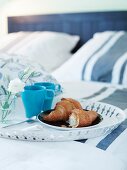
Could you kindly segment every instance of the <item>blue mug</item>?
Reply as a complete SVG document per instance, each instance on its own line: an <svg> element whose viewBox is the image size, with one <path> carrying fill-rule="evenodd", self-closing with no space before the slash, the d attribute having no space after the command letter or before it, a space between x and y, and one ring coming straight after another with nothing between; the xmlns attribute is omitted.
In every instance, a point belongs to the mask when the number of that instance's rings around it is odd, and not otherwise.
<svg viewBox="0 0 127 170"><path fill-rule="evenodd" d="M53 90L49 90L42 86L30 85L31 86L26 86L25 85L24 90L21 94L22 99L24 106L26 114L27 119L28 118L32 118L30 117L36 116L43 111L45 111L51 109L52 103L54 96L54 92Z"/></svg>
<svg viewBox="0 0 127 170"><path fill-rule="evenodd" d="M34 83L34 85L40 86L44 86L47 90L48 89L54 90L55 94L56 95L61 92L61 85L60 84L56 84L51 82L36 82L38 83Z"/></svg>
<svg viewBox="0 0 127 170"><path fill-rule="evenodd" d="M50 110L52 106L53 100L55 95L54 91L53 91L49 89L49 91L47 88L47 92L46 99L44 101L43 107L43 111Z"/></svg>

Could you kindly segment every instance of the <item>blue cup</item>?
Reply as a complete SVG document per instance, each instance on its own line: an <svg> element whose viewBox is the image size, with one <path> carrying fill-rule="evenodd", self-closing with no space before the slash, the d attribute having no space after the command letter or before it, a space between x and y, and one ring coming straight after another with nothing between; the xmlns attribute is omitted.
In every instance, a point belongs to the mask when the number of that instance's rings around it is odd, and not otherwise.
<svg viewBox="0 0 127 170"><path fill-rule="evenodd" d="M45 87L47 89L54 90L56 96L60 91L61 93L61 85L60 84L56 84L51 82L36 82L38 83L34 83L34 85L41 86Z"/></svg>
<svg viewBox="0 0 127 170"><path fill-rule="evenodd" d="M28 118L32 118L30 117L36 116L43 111L45 111L51 109L52 103L54 96L54 92L53 90L49 90L42 86L30 85L31 86L26 86L25 85L24 90L21 94L22 99L24 106L26 114L27 119Z"/></svg>
<svg viewBox="0 0 127 170"><path fill-rule="evenodd" d="M53 99L55 94L54 91L50 90L47 90L47 95L45 100L44 101L43 107L43 111L50 110L52 106Z"/></svg>

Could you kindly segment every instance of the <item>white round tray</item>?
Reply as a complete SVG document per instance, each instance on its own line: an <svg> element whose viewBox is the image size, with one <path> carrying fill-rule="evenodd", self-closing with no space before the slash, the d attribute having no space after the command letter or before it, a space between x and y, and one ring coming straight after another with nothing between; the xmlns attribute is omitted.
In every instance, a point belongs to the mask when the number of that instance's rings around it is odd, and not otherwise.
<svg viewBox="0 0 127 170"><path fill-rule="evenodd" d="M82 101L81 104L82 105L84 109L97 111L103 118L103 119L98 125L94 126L79 128L71 129L70 127L70 130L64 128L64 131L61 127L61 130L53 127L53 128L39 122L40 121L27 122L27 121L16 125L3 128L0 129L0 137L12 139L30 141L65 141L76 140L92 138L104 135L109 133L113 130L120 125L120 123L124 121L126 117L125 113L119 108L112 105L107 104L99 102L93 103L87 103L84 101Z"/></svg>

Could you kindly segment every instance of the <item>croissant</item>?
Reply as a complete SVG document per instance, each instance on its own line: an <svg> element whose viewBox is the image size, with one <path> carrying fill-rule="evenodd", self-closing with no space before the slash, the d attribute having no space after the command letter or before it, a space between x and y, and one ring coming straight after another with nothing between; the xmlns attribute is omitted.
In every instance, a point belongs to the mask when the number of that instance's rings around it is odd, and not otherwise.
<svg viewBox="0 0 127 170"><path fill-rule="evenodd" d="M76 108L73 103L70 102L65 100L61 100L63 101L58 102L55 107L55 110L51 112L51 113L47 115L43 115L43 120L52 122L61 121L61 120L63 121L67 121L69 119L69 115L70 115L72 110Z"/></svg>
<svg viewBox="0 0 127 170"><path fill-rule="evenodd" d="M63 120L67 121L65 120L69 117L68 116L64 107L59 105L56 110L55 110L51 112L49 112L51 113L47 115L43 115L43 120L51 122L54 122Z"/></svg>
<svg viewBox="0 0 127 170"><path fill-rule="evenodd" d="M87 111L76 109L74 109L69 117L69 121L70 127L81 127L90 126L95 119L97 118L98 114L94 111Z"/></svg>
<svg viewBox="0 0 127 170"><path fill-rule="evenodd" d="M61 100L63 101L58 102L55 107L55 109L56 111L58 106L63 106L65 109L68 115L70 114L72 110L76 108L74 104L66 100Z"/></svg>
<svg viewBox="0 0 127 170"><path fill-rule="evenodd" d="M76 109L83 109L80 103L77 101L71 98L63 98L60 100L67 101L68 101L74 105Z"/></svg>

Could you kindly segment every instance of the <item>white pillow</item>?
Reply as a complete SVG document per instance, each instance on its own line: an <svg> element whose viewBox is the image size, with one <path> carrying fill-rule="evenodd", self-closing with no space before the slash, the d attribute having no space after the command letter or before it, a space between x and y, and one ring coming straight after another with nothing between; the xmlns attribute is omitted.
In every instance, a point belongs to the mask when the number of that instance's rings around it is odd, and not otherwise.
<svg viewBox="0 0 127 170"><path fill-rule="evenodd" d="M51 72L62 64L68 59L71 57L71 52L76 45L79 40L79 36L73 36L65 33L49 32L45 32L47 31L43 32L25 32L11 33L7 35L0 38L0 52L5 52L11 54L17 54L21 56L26 56L27 59L35 61L42 65L45 69Z"/></svg>

